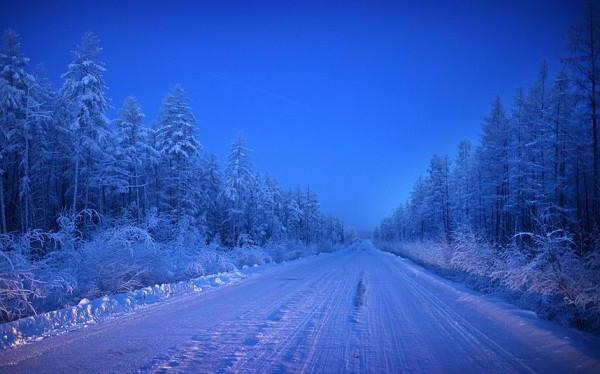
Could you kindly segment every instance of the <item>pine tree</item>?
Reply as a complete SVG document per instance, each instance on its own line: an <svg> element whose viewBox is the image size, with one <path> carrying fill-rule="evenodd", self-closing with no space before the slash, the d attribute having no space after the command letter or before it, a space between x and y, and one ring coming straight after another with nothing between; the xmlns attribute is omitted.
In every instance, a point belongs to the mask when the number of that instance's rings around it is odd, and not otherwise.
<svg viewBox="0 0 600 374"><path fill-rule="evenodd" d="M574 218L571 213L576 211L576 203L572 200L575 195L574 181L577 176L573 175L571 170L567 171L567 164L572 165L575 161L576 148L574 140L570 135L573 131L573 118L574 98L571 92L569 79L564 69L558 73L553 83L549 99L550 105L549 115L548 148L552 149L550 156L552 161L548 169L549 178L546 182L547 189L546 193L552 201L553 214L557 222L563 227L576 227Z"/></svg>
<svg viewBox="0 0 600 374"><path fill-rule="evenodd" d="M490 113L485 119L482 128L481 149L479 163L486 166L481 169L483 185L483 193L485 226L495 242L499 242L506 239L508 219L506 215L507 211L506 207L509 188L508 181L509 162L508 155L508 121L499 97L494 103Z"/></svg>
<svg viewBox="0 0 600 374"><path fill-rule="evenodd" d="M459 143L455 160L453 164L450 180L451 192L449 196L450 201L451 219L454 227L465 229L470 227L470 215L472 211L471 206L471 201L473 194L470 176L472 164L472 146L470 141L466 139Z"/></svg>
<svg viewBox="0 0 600 374"><path fill-rule="evenodd" d="M177 84L163 100L156 136L156 149L160 153L162 169L165 173L162 208L174 214L177 223L183 215L191 215L195 208L194 188L192 181L194 168L198 165L196 158L200 155L201 147L196 138L196 121L183 88Z"/></svg>
<svg viewBox="0 0 600 374"><path fill-rule="evenodd" d="M577 97L581 106L581 113L584 117L590 131L586 137L590 141L582 146L583 159L591 159L591 165L580 165L585 169L582 173L580 183L583 187L583 196L590 196L588 205L587 197L580 208L581 214L589 224L588 231L599 224L600 218L600 156L598 126L598 120L600 101L600 22L598 10L590 0L585 16L580 25L572 29L569 42L570 55L565 59L570 69L570 76L576 90Z"/></svg>
<svg viewBox="0 0 600 374"><path fill-rule="evenodd" d="M282 195L281 210L281 220L283 225L282 229L285 234L287 238L294 239L298 238L298 236L302 212L301 211L297 201L292 191L284 191Z"/></svg>
<svg viewBox="0 0 600 374"><path fill-rule="evenodd" d="M121 109L120 118L116 121L118 130L117 138L122 168L125 172L126 188L126 197L127 205L135 210L135 215L139 221L143 213L143 186L145 182L143 178L144 162L154 151L147 142L143 127L144 115L136 99L130 96L126 98Z"/></svg>
<svg viewBox="0 0 600 374"><path fill-rule="evenodd" d="M59 164L64 161L66 152L58 149L66 146L67 142L62 140L66 133L63 124L56 120L57 95L42 67L38 66L33 73L35 84L31 92L34 102L38 103L36 131L33 135L33 147L35 151L32 158L33 192L33 200L36 211L34 215L34 227L48 228L53 225L56 217L62 209L64 205L61 198L62 192L59 188L63 170L58 168Z"/></svg>
<svg viewBox="0 0 600 374"><path fill-rule="evenodd" d="M228 163L225 172L224 186L223 195L226 201L226 220L230 228L230 236L229 240L232 245L238 245L240 239L243 235L247 235L245 219L249 204L255 177L250 157L250 151L246 146L243 136L238 136L232 145L229 152L228 159Z"/></svg>
<svg viewBox="0 0 600 374"><path fill-rule="evenodd" d="M83 36L77 49L73 52L74 60L69 64L67 72L63 75L64 83L60 94L64 102L68 104L69 116L69 126L72 142L71 172L73 179L71 212L75 213L79 208L81 199L79 195L83 193L83 207L88 209L91 201L98 201L100 186L100 177L108 155L104 146L109 136L107 128L108 121L105 115L108 105L108 101L105 95L106 87L104 83L104 65L98 59L101 50L97 36L88 32Z"/></svg>
<svg viewBox="0 0 600 374"><path fill-rule="evenodd" d="M216 156L211 154L205 157L204 165L202 169L202 178L201 187L203 191L204 202L203 207L207 228L207 238L210 242L216 238L219 242L224 233L224 227L222 226L223 218L222 211L223 207L219 198L222 190L222 177Z"/></svg>
<svg viewBox="0 0 600 374"><path fill-rule="evenodd" d="M19 34L10 30L4 33L3 42L3 48L0 54L0 118L2 129L2 153L0 157L4 164L0 166L0 173L8 182L15 181L16 188L6 189L2 180L0 191L0 215L3 233L8 230L10 222L19 222L19 230L24 231L30 230L33 218L32 177L32 161L34 136L40 134L39 122L40 110L39 105L32 94L36 85L35 80L25 69L29 61L22 53ZM5 189L11 202L8 212L6 208Z"/></svg>

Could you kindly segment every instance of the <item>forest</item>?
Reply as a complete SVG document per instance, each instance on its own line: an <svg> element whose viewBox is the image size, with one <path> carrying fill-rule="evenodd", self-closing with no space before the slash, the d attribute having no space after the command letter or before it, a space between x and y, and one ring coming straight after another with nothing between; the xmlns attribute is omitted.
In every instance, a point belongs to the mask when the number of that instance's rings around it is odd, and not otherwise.
<svg viewBox="0 0 600 374"><path fill-rule="evenodd" d="M520 300L551 318L580 327L600 328L600 156L598 126L600 98L600 19L596 10L589 10L581 23L571 29L567 49L556 74L550 75L547 63L542 61L536 78L528 88L518 90L509 105L496 98L481 124L480 138L477 144L465 139L459 143L454 157L434 155L424 176L415 181L409 198L381 223L374 236L392 251L412 258L426 265L470 278L472 283L481 288L501 288L516 295Z"/></svg>
<svg viewBox="0 0 600 374"><path fill-rule="evenodd" d="M116 119L107 118L110 107L98 36L87 32L72 54L72 60L62 76L62 86L56 90L40 68L32 68L28 58L22 53L20 35L11 30L5 32L0 57L0 322L75 304L82 298L91 298L164 282L187 279L243 266L282 261L313 253L332 250L355 236L339 219L321 213L317 195L308 188L281 189L273 177L253 168L250 149L240 135L231 144L225 168L221 169L216 156L206 151L200 142L202 124L197 123L190 103L183 88L176 84L163 99L158 118L148 122L134 96L126 98Z"/></svg>

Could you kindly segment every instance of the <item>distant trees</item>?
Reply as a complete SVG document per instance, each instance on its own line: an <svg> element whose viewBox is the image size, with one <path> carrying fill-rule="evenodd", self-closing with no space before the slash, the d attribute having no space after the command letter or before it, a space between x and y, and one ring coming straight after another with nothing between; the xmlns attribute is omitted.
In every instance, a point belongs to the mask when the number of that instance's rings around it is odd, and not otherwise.
<svg viewBox="0 0 600 374"><path fill-rule="evenodd" d="M573 237L580 254L598 247L600 227L600 183L598 139L598 90L600 46L600 20L595 9L590 8L583 23L572 30L569 53L556 77L549 77L547 64L543 61L536 79L528 90L520 90L507 110L499 98L495 99L487 117L483 120L479 144L473 145L468 141L461 141L452 165L445 156L434 156L426 176L417 181L407 202L396 209L392 215L383 221L377 231L379 238L386 240L414 240L435 239L450 242L460 233L471 233L501 248L512 242L522 246L534 245L524 233L538 233L542 226L562 229Z"/></svg>
<svg viewBox="0 0 600 374"><path fill-rule="evenodd" d="M480 141L473 145L467 140L461 140L451 166L445 156L433 156L427 174L416 181L408 199L383 220L374 233L381 247L437 269L452 270L453 277L487 290L508 289L522 296L515 301L546 316L582 328L597 328L600 314L599 270L600 232L600 182L598 139L600 23L596 10L590 7L584 21L572 31L568 55L555 76L550 76L546 62L541 63L537 77L528 89L520 89L508 107L498 98L493 101L489 114L482 120Z"/></svg>
<svg viewBox="0 0 600 374"><path fill-rule="evenodd" d="M107 119L109 103L104 77L105 67L100 58L101 48L97 35L86 33L73 53L73 59L63 77L63 85L57 93L39 70L32 74L28 69L28 59L22 54L19 36L13 31L6 31L0 55L0 234L15 233L30 237L27 233L55 229L70 221L73 232L85 239L85 223L100 214L105 220L146 225L152 220L169 223L157 239L172 239L178 227L192 227L202 233L206 242L215 241L227 246L261 245L271 240L300 240L306 243L344 241L344 225L336 218L323 216L320 212L317 195L311 190L281 190L275 179L254 169L249 149L241 136L232 143L224 172L220 169L216 157L204 151L197 136L198 125L185 91L178 85L174 86L163 100L158 117L151 128L146 125L143 111L135 97L126 97L115 121ZM38 251L36 255L43 256L45 251Z"/></svg>

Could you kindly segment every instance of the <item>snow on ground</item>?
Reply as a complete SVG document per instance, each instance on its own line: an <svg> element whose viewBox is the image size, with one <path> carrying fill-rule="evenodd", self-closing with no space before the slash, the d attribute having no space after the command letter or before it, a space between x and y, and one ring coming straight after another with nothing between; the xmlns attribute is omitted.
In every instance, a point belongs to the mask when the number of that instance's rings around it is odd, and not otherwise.
<svg viewBox="0 0 600 374"><path fill-rule="evenodd" d="M244 274L238 271L200 277L195 279L169 284L156 285L125 293L110 295L91 300L83 299L75 306L24 318L8 323L0 324L0 351L9 348L63 333L127 313L130 313L142 307L165 301L173 297L201 291L231 283L243 279Z"/></svg>
<svg viewBox="0 0 600 374"><path fill-rule="evenodd" d="M600 338L538 319L535 315L437 276L411 262L377 250L366 241L361 247L312 257L263 269L230 286L174 298L166 302L64 334L0 352L0 372L76 372L80 371L127 372L351 372L600 372Z"/></svg>

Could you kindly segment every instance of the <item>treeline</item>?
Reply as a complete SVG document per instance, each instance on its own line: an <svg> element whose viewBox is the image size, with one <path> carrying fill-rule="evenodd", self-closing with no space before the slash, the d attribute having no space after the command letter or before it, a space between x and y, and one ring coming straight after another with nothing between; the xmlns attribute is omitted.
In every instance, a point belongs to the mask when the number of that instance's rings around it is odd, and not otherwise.
<svg viewBox="0 0 600 374"><path fill-rule="evenodd" d="M197 137L197 124L188 99L181 86L175 86L163 100L159 116L150 126L146 126L143 112L135 98L129 97L124 102L118 118L112 121L106 117L109 105L104 78L105 66L100 60L101 49L97 37L91 33L85 34L73 54L73 58L62 77L62 87L56 91L40 70L28 70L29 60L22 54L19 36L13 31L6 31L0 56L0 229L3 234L19 234L40 230L60 229L58 217L85 217L77 220L77 233L86 236L86 226L96 215L78 213L94 211L105 220L120 220L135 224L157 217L175 227L182 222L201 230L207 242L217 242L229 247L263 244L274 239L300 240L306 243L344 241L345 230L341 220L321 214L316 194L308 189L281 190L275 179L254 169L251 162L250 152L241 137L235 140L230 150L226 167L221 171L215 156L204 151ZM169 240L169 230L163 230L165 240Z"/></svg>
<svg viewBox="0 0 600 374"><path fill-rule="evenodd" d="M523 248L535 246L532 235L544 232L560 232L567 235L582 255L598 247L600 220L600 156L598 126L600 98L600 25L597 11L593 9L588 12L583 22L571 31L567 57L563 58L559 73L551 77L544 61L534 82L527 90L519 90L508 107L497 98L482 123L479 143L475 145L467 140L460 141L455 158L437 155L432 158L427 174L416 181L407 202L399 206L392 215L382 222L376 233L381 240L439 240L450 242L457 233L472 233L496 246L503 247L511 243Z"/></svg>
<svg viewBox="0 0 600 374"><path fill-rule="evenodd" d="M600 183L598 135L600 64L600 27L598 13L590 10L581 25L572 30L568 54L556 76L550 78L546 63L542 63L538 76L529 89L518 91L511 105L506 107L499 98L495 100L489 113L483 120L479 144L473 144L467 140L460 141L455 158L437 155L432 158L427 174L416 181L408 200L383 221L374 233L381 248L412 259L444 275L466 283L481 290L499 293L520 305L535 310L540 316L576 327L600 331Z"/></svg>

